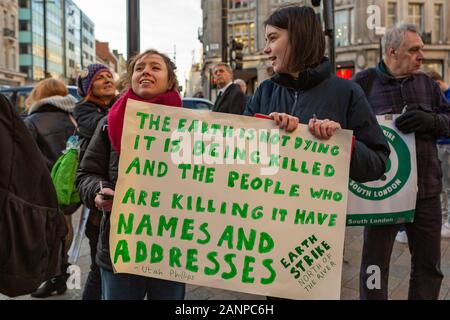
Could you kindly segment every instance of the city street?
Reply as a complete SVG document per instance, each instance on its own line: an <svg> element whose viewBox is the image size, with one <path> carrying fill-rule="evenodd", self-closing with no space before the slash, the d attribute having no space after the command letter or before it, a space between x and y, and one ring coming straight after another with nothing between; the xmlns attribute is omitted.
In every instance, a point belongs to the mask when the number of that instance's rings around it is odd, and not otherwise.
<svg viewBox="0 0 450 320"><path fill-rule="evenodd" d="M358 275L361 256L363 227L347 227L346 232L344 260L342 276L341 300L356 300L359 296L358 290L359 282ZM407 244L401 244L396 242L393 250L391 264L389 284L389 298L393 300L406 300L408 292L408 288L410 268L410 255ZM264 300L265 297L211 288L187 285L186 299L192 300ZM441 268L444 274L444 278L441 289L440 295L440 299L446 300L450 300L450 239L442 239L441 255L442 259ZM77 263L80 267L82 272L82 287L84 286L89 268L90 262L88 240L84 238L80 255ZM67 290L65 294L60 296L53 296L46 299L57 300L81 300L82 290ZM76 229L81 211L77 211L74 215L73 223ZM34 300L30 295L14 298L14 300ZM10 298L0 295L0 300L7 300Z"/></svg>

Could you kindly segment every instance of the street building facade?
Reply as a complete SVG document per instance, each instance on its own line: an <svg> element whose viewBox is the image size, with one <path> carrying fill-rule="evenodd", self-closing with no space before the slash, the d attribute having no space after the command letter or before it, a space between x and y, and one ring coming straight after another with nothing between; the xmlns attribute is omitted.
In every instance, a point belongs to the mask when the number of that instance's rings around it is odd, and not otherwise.
<svg viewBox="0 0 450 320"><path fill-rule="evenodd" d="M28 75L28 81L33 82L41 80L47 77L64 78L64 47L63 8L64 4L62 0L46 1L19 0L19 5L20 9L19 16L20 36L19 34L20 50L20 71Z"/></svg>
<svg viewBox="0 0 450 320"><path fill-rule="evenodd" d="M189 72L189 74L186 80L185 87L185 96L188 97L200 96L204 96L202 85L201 63L193 63Z"/></svg>
<svg viewBox="0 0 450 320"><path fill-rule="evenodd" d="M335 9L334 14L335 28L336 66L338 76L349 78L357 72L376 65L380 59L380 41L385 29L398 22L404 22L417 24L421 30L425 45L425 54L424 71L435 70L442 74L446 80L450 80L450 0L335 0ZM198 36L203 45L202 74L202 84L204 95L214 101L216 90L212 80L212 69L214 65L222 61L222 48L226 45L229 60L229 50L232 40L243 44L243 63L242 70L235 70L235 78L242 78L248 83L248 93L253 93L258 84L272 75L272 69L263 51L265 43L263 21L279 6L291 3L302 5L312 5L311 0L296 1L274 0L226 0L227 20L226 43L222 44L222 0L202 0L201 4L203 12L203 26L199 32ZM322 13L323 0L321 6L315 8L317 13Z"/></svg>
<svg viewBox="0 0 450 320"><path fill-rule="evenodd" d="M125 58L123 53L118 53L120 52L116 49L115 48L112 52L116 59L117 60L116 69L115 71L119 76L127 71L127 61Z"/></svg>
<svg viewBox="0 0 450 320"><path fill-rule="evenodd" d="M103 42L96 40L96 63L102 64L108 67L111 71L116 79L118 78L118 72L117 74L118 66L117 68L118 62L118 60L116 56L110 51L109 44L108 42Z"/></svg>
<svg viewBox="0 0 450 320"><path fill-rule="evenodd" d="M96 48L95 29L95 25L93 21L83 12L81 12L81 63L82 69L86 69L88 65L95 63L96 59Z"/></svg>
<svg viewBox="0 0 450 320"><path fill-rule="evenodd" d="M18 21L19 9L17 0L4 0L0 2L0 86L13 86L22 85L25 81L26 75L20 73L19 62L19 30Z"/></svg>
<svg viewBox="0 0 450 320"><path fill-rule="evenodd" d="M69 84L74 84L77 76L82 69L95 61L95 25L77 6L72 0L33 1L29 0L19 0L19 14L18 19L19 31L19 57L20 71L26 74L28 83L34 83L48 77L58 78Z"/></svg>
<svg viewBox="0 0 450 320"><path fill-rule="evenodd" d="M335 15L336 55L337 74L347 78L354 74L367 68L375 66L380 60L381 39L384 34L386 28L392 27L396 23L402 22L416 24L421 32L425 47L424 53L426 58L423 64L424 71L435 70L447 80L450 80L450 0L343 0L336 0Z"/></svg>
<svg viewBox="0 0 450 320"><path fill-rule="evenodd" d="M81 11L75 3L70 0L66 0L65 3L65 73L68 83L72 85L76 84L76 79L82 67L81 62L81 52L82 44L81 35Z"/></svg>

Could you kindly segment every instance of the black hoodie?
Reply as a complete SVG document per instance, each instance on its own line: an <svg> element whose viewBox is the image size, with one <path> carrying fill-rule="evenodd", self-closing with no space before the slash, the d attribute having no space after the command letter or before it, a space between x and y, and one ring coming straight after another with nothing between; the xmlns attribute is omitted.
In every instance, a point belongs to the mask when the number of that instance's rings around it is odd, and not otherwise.
<svg viewBox="0 0 450 320"><path fill-rule="evenodd" d="M331 74L331 65L328 59L324 58L318 66L306 70L299 75L299 80L287 74L277 74L272 78L261 83L243 114L251 116L257 113L268 115L273 112L286 113L298 117L301 124L307 124L314 114L320 119L329 119L340 123L342 128L352 130L356 140L355 150L352 155L350 170L350 178L358 182L365 182L379 179L384 173L390 150L388 145L362 89L354 83L337 77Z"/></svg>

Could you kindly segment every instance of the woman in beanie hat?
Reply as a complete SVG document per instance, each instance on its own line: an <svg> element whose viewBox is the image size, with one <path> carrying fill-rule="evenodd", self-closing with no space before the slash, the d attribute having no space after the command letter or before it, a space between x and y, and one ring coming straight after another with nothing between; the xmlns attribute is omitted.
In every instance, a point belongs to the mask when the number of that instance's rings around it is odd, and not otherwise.
<svg viewBox="0 0 450 320"><path fill-rule="evenodd" d="M116 97L116 88L112 73L107 67L101 64L91 64L80 75L77 80L78 94L84 99L76 105L73 114L79 126L79 135L81 139L80 154L80 162L95 130L100 119L107 115L110 108L114 102ZM86 226L86 235L89 240L91 255L91 269L87 278L82 297L83 300L101 300L101 278L100 271L96 263L95 259L100 228L100 221L101 217L98 212L91 211Z"/></svg>
<svg viewBox="0 0 450 320"><path fill-rule="evenodd" d="M101 64L91 64L80 74L77 80L78 94L84 99L78 103L74 111L74 116L80 128L80 135L84 140L81 146L81 159L83 155L100 119L107 114L116 97L116 92L115 83L111 71L105 66Z"/></svg>

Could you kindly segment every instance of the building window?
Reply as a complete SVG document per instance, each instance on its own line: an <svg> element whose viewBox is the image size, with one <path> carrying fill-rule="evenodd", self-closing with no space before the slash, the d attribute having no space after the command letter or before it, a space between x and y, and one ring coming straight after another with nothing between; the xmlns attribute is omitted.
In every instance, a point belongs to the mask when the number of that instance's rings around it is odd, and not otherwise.
<svg viewBox="0 0 450 320"><path fill-rule="evenodd" d="M231 38L236 40L244 45L243 49L243 53L246 54L254 52L256 49L255 37L256 33L256 26L254 22L249 23L240 23L230 24L228 32Z"/></svg>
<svg viewBox="0 0 450 320"><path fill-rule="evenodd" d="M228 0L229 5L229 9L243 9L251 7L255 7L255 0Z"/></svg>
<svg viewBox="0 0 450 320"><path fill-rule="evenodd" d="M75 61L71 59L69 59L69 67L71 68L75 68Z"/></svg>
<svg viewBox="0 0 450 320"><path fill-rule="evenodd" d="M335 12L335 25L336 33L335 37L336 41L336 47L346 46L350 45L351 33L352 10L341 10Z"/></svg>
<svg viewBox="0 0 450 320"><path fill-rule="evenodd" d="M22 31L29 31L29 21L24 20L20 20L19 23L19 30Z"/></svg>
<svg viewBox="0 0 450 320"><path fill-rule="evenodd" d="M443 5L441 4L434 4L434 11L433 24L432 39L432 43L438 43L442 41L443 39L443 28L444 30L443 23Z"/></svg>
<svg viewBox="0 0 450 320"><path fill-rule="evenodd" d="M30 45L28 44L21 43L20 45L19 43L19 53L22 54L29 54L31 53L30 49Z"/></svg>
<svg viewBox="0 0 450 320"><path fill-rule="evenodd" d="M387 25L385 25L389 28L393 26L397 23L397 3L395 2L390 2L388 3L387 12Z"/></svg>
<svg viewBox="0 0 450 320"><path fill-rule="evenodd" d="M423 22L424 24L423 13L423 4L417 3L410 3L408 6L408 16L409 22L415 25L419 28L420 32L424 32Z"/></svg>
<svg viewBox="0 0 450 320"><path fill-rule="evenodd" d="M19 7L22 8L28 8L30 7L30 3L29 0L19 0Z"/></svg>
<svg viewBox="0 0 450 320"><path fill-rule="evenodd" d="M69 50L74 51L75 49L75 47L73 43L69 41Z"/></svg>
<svg viewBox="0 0 450 320"><path fill-rule="evenodd" d="M20 66L20 72L23 73L27 74L29 79L30 78L31 78L30 70L29 66Z"/></svg>

